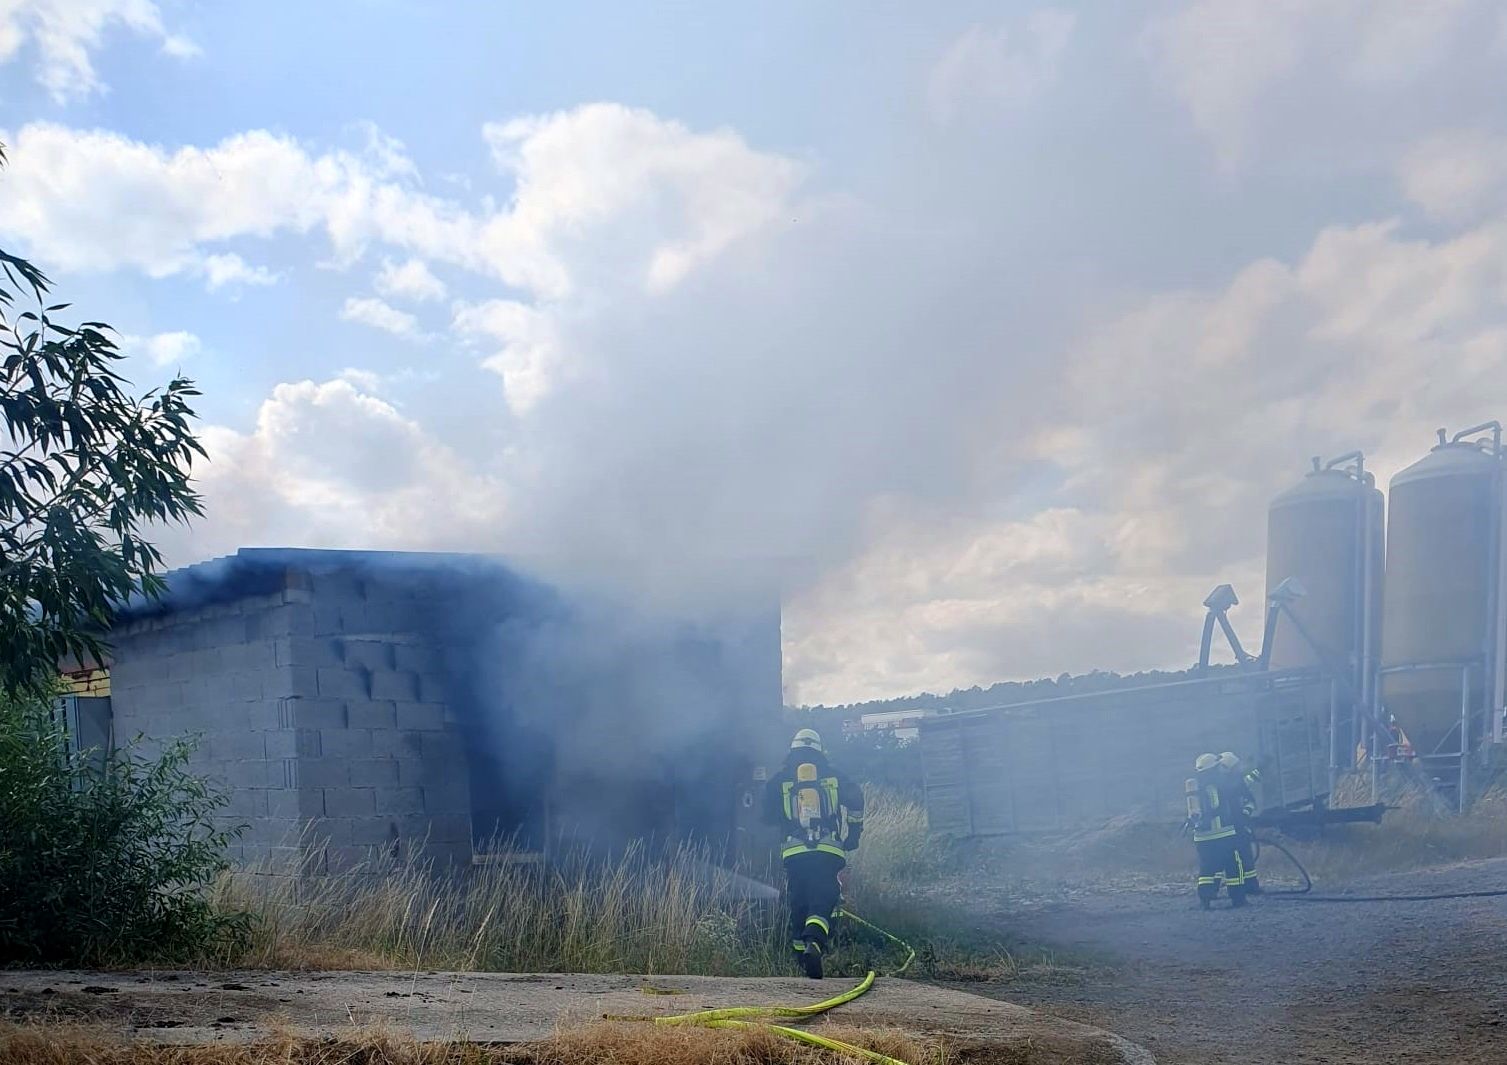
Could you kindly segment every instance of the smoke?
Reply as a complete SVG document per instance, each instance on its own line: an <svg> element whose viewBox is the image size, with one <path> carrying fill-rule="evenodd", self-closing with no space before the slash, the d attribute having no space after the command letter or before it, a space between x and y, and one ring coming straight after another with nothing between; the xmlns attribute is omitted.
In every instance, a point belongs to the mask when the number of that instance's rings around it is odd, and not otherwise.
<svg viewBox="0 0 1507 1065"><path fill-rule="evenodd" d="M495 810L483 812L536 838L544 833L591 842L622 840L668 832L726 842L731 835L734 797L779 723L778 613L673 623L617 603L576 600L530 616L515 615L487 629L479 642L475 673L479 736L498 768Z"/></svg>
<svg viewBox="0 0 1507 1065"><path fill-rule="evenodd" d="M444 699L448 719L465 739L467 765L432 772L469 772L474 825L479 836L500 834L532 847L554 838L593 846L675 835L726 844L733 834L737 788L750 786L752 766L769 758L781 701L778 603L771 598L713 615L673 618L622 599L563 592L517 572L494 557L414 553L254 549L175 572L162 599L128 603L124 619L300 590L285 609L308 613L300 639L331 640L342 657L354 640L415 644L434 672L420 683L421 699Z"/></svg>
<svg viewBox="0 0 1507 1065"><path fill-rule="evenodd" d="M482 133L497 172L470 175L475 196L270 134L177 153L47 126L28 135L52 163L31 173L18 136L10 223L37 241L90 233L75 262L127 262L148 228L154 270L192 262L235 217L257 220L229 233L248 242L267 228L328 244L338 264L421 261L457 300L404 306L435 345L418 360L277 385L250 429L215 429L205 479L211 525L176 557L199 557L253 541L503 552L574 598L604 593L658 618L712 616L738 603L781 595L791 618L788 674L794 699L842 701L1046 674L1186 665L1195 655L1203 594L1226 579L1257 603L1266 500L1305 470L1308 455L1366 449L1381 479L1427 446L1432 426L1483 420L1503 368L1504 173L1495 7L1474 1L1431 8L1353 4L1352 18L1302 5L1184 3L1150 17L1109 6L1093 17L1013 16L973 26L939 8L899 44L877 36L835 118L748 122L739 130L605 102L490 122ZM48 174L87 168L94 185L124 174L155 195L147 212L130 200L57 199ZM286 178L260 181L264 154ZM258 210L229 201L244 185Z"/></svg>

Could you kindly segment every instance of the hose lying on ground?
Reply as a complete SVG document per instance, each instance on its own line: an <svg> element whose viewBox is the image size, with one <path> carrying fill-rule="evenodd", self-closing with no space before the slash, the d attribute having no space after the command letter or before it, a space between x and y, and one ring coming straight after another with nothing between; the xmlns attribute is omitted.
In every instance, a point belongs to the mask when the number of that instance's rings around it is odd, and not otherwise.
<svg viewBox="0 0 1507 1065"><path fill-rule="evenodd" d="M1264 890L1261 897L1271 897L1279 900L1322 903L1364 903L1401 901L1426 901L1507 896L1507 889L1423 894L1383 895L1311 895L1312 881L1305 867L1285 846L1272 839L1255 840L1259 846L1271 846L1283 853L1298 871L1305 883L1301 889Z"/></svg>
<svg viewBox="0 0 1507 1065"><path fill-rule="evenodd" d="M814 1004L722 1008L668 1016L607 1016L612 1020L640 1020L668 1026L691 1025L722 1029L762 1029L812 1046L863 1059L879 1065L909 1065L902 1061L865 1048L796 1028L754 1020L749 1018L809 1018L826 1012L857 999L871 989L879 974L871 969L858 985L841 994ZM906 971L916 956L915 950L899 938L845 909L839 909L835 914L875 932L907 952L904 962L891 975L900 975Z"/></svg>

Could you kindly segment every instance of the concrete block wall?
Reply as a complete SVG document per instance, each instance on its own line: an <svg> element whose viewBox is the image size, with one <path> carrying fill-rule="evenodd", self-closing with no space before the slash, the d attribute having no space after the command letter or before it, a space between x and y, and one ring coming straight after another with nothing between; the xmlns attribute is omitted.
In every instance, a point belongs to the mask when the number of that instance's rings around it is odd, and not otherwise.
<svg viewBox="0 0 1507 1065"><path fill-rule="evenodd" d="M112 685L117 737L146 734L149 747L191 731L204 736L193 767L229 786L231 800L226 819L249 826L230 856L238 862L288 868L296 864L334 869L368 859L376 847L407 853L416 846L436 862L470 862L471 845L470 795L465 753L447 702L440 656L430 635L437 608L417 590L339 573L309 575L292 572L279 591L134 621L116 632Z"/></svg>
<svg viewBox="0 0 1507 1065"><path fill-rule="evenodd" d="M293 685L289 724L301 747L292 771L312 833L323 842L330 865L345 865L368 858L375 847L408 854L414 847L438 863L468 863L471 855L471 810L465 753L447 701L434 632L437 603L409 581L342 572L312 574L305 579L311 603L310 633L290 646Z"/></svg>
<svg viewBox="0 0 1507 1065"><path fill-rule="evenodd" d="M293 696L288 649L292 638L307 626L308 593L286 589L131 621L112 635L114 654L111 668L112 712L117 743L141 736L143 751L158 751L170 739L193 734L199 739L190 767L227 787L230 801L222 820L248 826L230 852L233 862L287 867L300 861L301 810L298 795L285 778L282 754L294 741L279 709Z"/></svg>

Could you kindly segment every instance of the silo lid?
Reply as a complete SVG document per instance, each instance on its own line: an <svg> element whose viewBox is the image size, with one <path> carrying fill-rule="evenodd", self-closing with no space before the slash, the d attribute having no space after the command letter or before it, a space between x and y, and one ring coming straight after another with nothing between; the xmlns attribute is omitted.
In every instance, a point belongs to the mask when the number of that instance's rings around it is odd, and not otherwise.
<svg viewBox="0 0 1507 1065"><path fill-rule="evenodd" d="M1394 475L1390 483L1392 488L1415 481L1450 476L1480 476L1489 474L1498 466L1498 461L1489 453L1472 443L1451 443L1437 445L1429 454Z"/></svg>
<svg viewBox="0 0 1507 1065"><path fill-rule="evenodd" d="M1377 491L1368 480L1365 485L1343 469L1318 469L1309 472L1303 479L1277 495L1271 500L1270 507L1274 509L1285 506L1325 499L1353 499L1356 494L1365 491Z"/></svg>

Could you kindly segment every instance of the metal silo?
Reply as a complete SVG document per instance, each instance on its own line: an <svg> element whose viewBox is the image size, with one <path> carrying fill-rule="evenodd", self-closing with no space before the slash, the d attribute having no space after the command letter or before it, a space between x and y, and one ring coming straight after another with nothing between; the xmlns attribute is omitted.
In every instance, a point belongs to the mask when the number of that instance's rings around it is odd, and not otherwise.
<svg viewBox="0 0 1507 1065"><path fill-rule="evenodd" d="M1481 743L1500 738L1500 715L1486 712L1502 705L1502 501L1503 461L1501 425L1489 423L1449 436L1441 428L1438 445L1427 456L1397 474L1391 481L1384 609L1381 687L1382 702L1405 732L1426 769L1448 776L1457 764L1460 807L1468 802L1468 753Z"/></svg>
<svg viewBox="0 0 1507 1065"><path fill-rule="evenodd" d="M1269 506L1266 588L1268 596L1285 580L1296 577L1308 594L1290 605L1304 632L1291 625L1275 629L1268 667L1278 670L1318 667L1342 674L1358 696L1367 686L1364 679L1378 652L1383 548L1383 498L1358 451L1324 463L1315 457L1312 469L1302 480L1274 498Z"/></svg>

